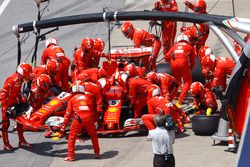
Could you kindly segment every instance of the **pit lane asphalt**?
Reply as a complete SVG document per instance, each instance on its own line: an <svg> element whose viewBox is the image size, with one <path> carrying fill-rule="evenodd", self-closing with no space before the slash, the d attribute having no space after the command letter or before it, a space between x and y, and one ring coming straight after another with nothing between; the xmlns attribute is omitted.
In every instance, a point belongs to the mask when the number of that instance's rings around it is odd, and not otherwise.
<svg viewBox="0 0 250 167"><path fill-rule="evenodd" d="M13 152L6 152L2 150L2 142L0 142L0 166L13 167L27 167L34 166L39 167L52 166L50 167L77 166L114 167L128 167L141 166L148 167L152 166L152 161L153 157L151 143L146 142L146 136L140 135L136 133L129 133L127 136L119 138L100 138L100 143L102 158L98 160L93 159L93 151L90 140L76 144L76 157L77 161L71 163L63 161L63 157L67 155L67 147L66 140L53 141L49 139L45 139L41 133L37 132L25 132L25 138L35 146L31 149L18 149ZM189 128L183 135L177 135L176 141L174 145L174 152L176 159L176 166L179 167L212 167L231 167L235 166L236 155L224 152L227 146L212 146L212 140L206 136L195 136ZM2 85L6 77L14 71L16 66L16 39L11 30L12 25L31 21L36 19L36 7L31 0L19 1L11 0L11 1L0 17L0 85ZM152 1L144 0L140 1L136 0L127 0L125 4L121 1L113 0L108 1L106 0L70 0L66 1L56 0L51 0L49 13L45 13L44 18L56 17L91 12L100 12L104 6L110 6L117 9L136 10L150 9L154 6ZM83 36L98 37L103 37L107 39L106 33L107 29L103 23L96 24L77 25L60 28L60 31L51 34L59 39L59 43L65 50L68 56L72 57L74 47L78 46ZM232 15L231 0L220 0L211 13L217 14ZM229 55L216 37L211 32L208 41L208 45L213 48L216 54L220 56ZM236 4L236 16L249 17L247 8L250 4L250 2L243 0L237 0ZM112 33L112 43L119 45L129 45L132 43L123 37L119 30L114 29ZM22 47L23 61L25 59L34 43L34 36L31 32L31 36ZM10 143L17 148L17 133L10 134ZM136 26L147 29L147 23L139 22L134 22ZM38 55L38 61L40 58L41 52L44 47L44 43L42 41L39 46ZM177 1L181 11L185 11L181 1ZM208 3L208 10L215 2L215 0L210 0ZM7 52L12 46L14 49ZM30 56L26 62L30 62ZM4 1L0 0L0 4Z"/></svg>

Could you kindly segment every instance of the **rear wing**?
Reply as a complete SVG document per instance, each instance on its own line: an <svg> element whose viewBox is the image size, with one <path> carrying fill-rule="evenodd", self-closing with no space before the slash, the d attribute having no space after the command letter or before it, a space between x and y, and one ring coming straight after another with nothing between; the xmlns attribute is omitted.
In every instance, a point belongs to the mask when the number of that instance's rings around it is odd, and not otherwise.
<svg viewBox="0 0 250 167"><path fill-rule="evenodd" d="M112 59L116 59L120 58L125 59L134 59L141 58L147 56L151 56L153 52L153 51L152 47L146 47L144 48L126 48L116 49L112 49L110 52L110 56Z"/></svg>

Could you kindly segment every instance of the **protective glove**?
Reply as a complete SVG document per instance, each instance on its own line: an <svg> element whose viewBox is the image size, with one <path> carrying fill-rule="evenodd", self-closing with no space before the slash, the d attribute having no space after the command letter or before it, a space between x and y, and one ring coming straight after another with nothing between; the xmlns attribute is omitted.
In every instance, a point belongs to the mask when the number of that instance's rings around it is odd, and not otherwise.
<svg viewBox="0 0 250 167"><path fill-rule="evenodd" d="M192 3L187 0L185 0L184 3L185 5L189 7L189 5L190 7Z"/></svg>
<svg viewBox="0 0 250 167"><path fill-rule="evenodd" d="M197 111L198 110L198 106L197 105L193 105L192 108L192 110Z"/></svg>
<svg viewBox="0 0 250 167"><path fill-rule="evenodd" d="M212 112L212 108L210 107L208 107L206 111L206 115L209 116L211 116Z"/></svg>
<svg viewBox="0 0 250 167"><path fill-rule="evenodd" d="M182 108L182 105L178 100L175 105L180 109Z"/></svg>

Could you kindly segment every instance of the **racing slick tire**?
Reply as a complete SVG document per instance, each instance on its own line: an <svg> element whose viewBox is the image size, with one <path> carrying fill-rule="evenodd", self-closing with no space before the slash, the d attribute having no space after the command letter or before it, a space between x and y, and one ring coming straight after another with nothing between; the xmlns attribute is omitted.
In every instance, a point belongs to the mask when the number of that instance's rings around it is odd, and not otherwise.
<svg viewBox="0 0 250 167"><path fill-rule="evenodd" d="M193 82L198 81L196 82L200 82L204 84L205 82L205 80L203 76L201 71L201 67L200 58L198 57L197 56L194 69L192 71L192 78ZM171 75L172 75L172 71L169 63L167 62L163 63L157 64L156 68L156 72L159 73L167 73Z"/></svg>
<svg viewBox="0 0 250 167"><path fill-rule="evenodd" d="M202 74L201 64L200 59L200 57L196 57L195 64L195 65L192 71L192 78L193 82L201 82L203 84L205 83L205 79Z"/></svg>
<svg viewBox="0 0 250 167"><path fill-rule="evenodd" d="M195 115L191 118L192 128L192 129L196 136L197 135L210 135L214 134L217 131L220 117L219 113L214 115L209 116L203 115Z"/></svg>
<svg viewBox="0 0 250 167"><path fill-rule="evenodd" d="M169 63L167 62L168 63L163 63L157 64L156 68L156 72L159 73L166 73L172 75L172 71Z"/></svg>

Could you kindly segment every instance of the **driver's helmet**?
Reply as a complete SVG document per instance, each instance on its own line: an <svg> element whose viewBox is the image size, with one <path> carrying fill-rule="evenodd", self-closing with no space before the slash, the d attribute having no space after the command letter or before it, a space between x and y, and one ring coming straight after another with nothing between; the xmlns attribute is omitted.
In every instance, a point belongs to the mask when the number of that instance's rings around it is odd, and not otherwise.
<svg viewBox="0 0 250 167"><path fill-rule="evenodd" d="M193 82L190 87L190 89L191 93L194 97L199 99L204 97L205 90L203 85L199 82Z"/></svg>
<svg viewBox="0 0 250 167"><path fill-rule="evenodd" d="M186 34L182 33L178 35L176 39L176 42L185 42L189 43L190 41L189 35L188 37Z"/></svg>
<svg viewBox="0 0 250 167"><path fill-rule="evenodd" d="M92 51L94 47L94 43L93 39L89 38L83 38L81 45L82 49L84 54L90 54Z"/></svg>
<svg viewBox="0 0 250 167"><path fill-rule="evenodd" d="M159 81L158 77L156 72L150 71L152 72L147 73L146 76L147 80L151 82L152 83L153 83L157 84Z"/></svg>
<svg viewBox="0 0 250 167"><path fill-rule="evenodd" d="M50 75L45 74L41 74L38 78L37 76L37 83L38 87L42 89L42 90L46 90L49 89L52 84L52 82L49 76Z"/></svg>
<svg viewBox="0 0 250 167"><path fill-rule="evenodd" d="M47 62L46 66L46 70L49 76L52 77L56 75L56 73L58 73L60 69L60 65L58 61L54 59L51 59Z"/></svg>
<svg viewBox="0 0 250 167"><path fill-rule="evenodd" d="M32 70L32 66L30 64L26 63L23 63L18 66L16 72L17 70L17 74L18 72L25 80L29 81L31 76Z"/></svg>
<svg viewBox="0 0 250 167"><path fill-rule="evenodd" d="M98 38L97 37L94 41L94 49L99 51L102 52L104 50L105 44L103 40L104 39Z"/></svg>
<svg viewBox="0 0 250 167"><path fill-rule="evenodd" d="M126 65L124 68L124 72L130 75L128 76L130 77L135 77L137 74L136 66L135 65L131 63L131 64Z"/></svg>
<svg viewBox="0 0 250 167"><path fill-rule="evenodd" d="M85 93L85 89L84 82L77 80L77 81L73 83L72 88L72 93Z"/></svg>
<svg viewBox="0 0 250 167"><path fill-rule="evenodd" d="M160 86L154 85L156 84L152 84L146 87L148 88L146 88L147 94L147 99L149 99L153 97L158 96L160 95L161 91L159 87Z"/></svg>
<svg viewBox="0 0 250 167"><path fill-rule="evenodd" d="M134 33L135 28L134 27L132 23L127 21L122 24L121 29L122 32L126 38L132 38Z"/></svg>
<svg viewBox="0 0 250 167"><path fill-rule="evenodd" d="M57 40L55 38L51 37L49 37L45 42L45 44L46 48L47 48L52 45L58 45Z"/></svg>
<svg viewBox="0 0 250 167"><path fill-rule="evenodd" d="M196 4L194 6L194 12L202 14L203 13L207 13L206 10L206 4L205 0L197 0Z"/></svg>
<svg viewBox="0 0 250 167"><path fill-rule="evenodd" d="M109 90L111 86L111 85L110 81L106 78L100 78L97 82L97 84L101 87L102 91L102 92L106 92L109 91Z"/></svg>

